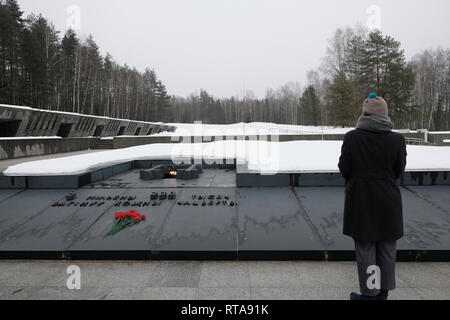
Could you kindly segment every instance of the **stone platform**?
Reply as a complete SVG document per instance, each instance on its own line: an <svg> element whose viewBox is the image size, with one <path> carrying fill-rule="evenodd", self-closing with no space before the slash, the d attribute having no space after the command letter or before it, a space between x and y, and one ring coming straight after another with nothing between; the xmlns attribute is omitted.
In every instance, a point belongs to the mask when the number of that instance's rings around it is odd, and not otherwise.
<svg viewBox="0 0 450 320"><path fill-rule="evenodd" d="M99 175L83 186L71 189L51 188L0 189L0 259L75 259L100 260L104 259L179 260L354 260L354 249L352 239L342 235L344 188L339 186L315 186L238 187L235 168L205 168L198 179L188 180L167 179L144 181L139 178L141 168L124 165L119 171L110 170L108 174ZM398 259L402 261L450 261L450 185L434 185L430 182L422 185L412 184L401 187L404 205L405 236L398 244ZM147 220L110 237L104 237L114 223L114 213L133 209L147 216ZM151 199L150 194L175 193L176 199ZM77 198L69 201L66 197L73 191Z"/></svg>

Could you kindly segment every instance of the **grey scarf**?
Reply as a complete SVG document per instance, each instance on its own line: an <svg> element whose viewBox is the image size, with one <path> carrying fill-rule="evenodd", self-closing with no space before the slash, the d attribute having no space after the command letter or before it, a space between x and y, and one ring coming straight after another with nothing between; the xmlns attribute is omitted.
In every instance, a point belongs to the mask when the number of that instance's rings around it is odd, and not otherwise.
<svg viewBox="0 0 450 320"><path fill-rule="evenodd" d="M358 121L357 126L358 129L361 129L374 132L387 132L391 131L394 127L394 125L389 117L381 115L372 115L370 116L361 116Z"/></svg>

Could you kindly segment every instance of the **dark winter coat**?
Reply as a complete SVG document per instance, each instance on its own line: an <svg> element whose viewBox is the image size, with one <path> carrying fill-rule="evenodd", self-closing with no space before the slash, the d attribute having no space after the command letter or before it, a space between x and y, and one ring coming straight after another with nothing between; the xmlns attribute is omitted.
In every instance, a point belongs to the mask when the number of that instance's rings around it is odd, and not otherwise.
<svg viewBox="0 0 450 320"><path fill-rule="evenodd" d="M339 165L339 169L346 180L344 218L344 234L362 242L372 242L397 240L403 237L402 199L397 180L402 176L406 165L406 144L403 136L390 130L378 130L366 125L366 129L359 128L347 133L344 138Z"/></svg>

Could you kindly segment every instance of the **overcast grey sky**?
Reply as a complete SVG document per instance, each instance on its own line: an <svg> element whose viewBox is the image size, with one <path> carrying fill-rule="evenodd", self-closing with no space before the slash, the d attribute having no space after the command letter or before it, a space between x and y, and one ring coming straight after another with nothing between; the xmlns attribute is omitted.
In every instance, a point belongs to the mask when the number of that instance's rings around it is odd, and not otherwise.
<svg viewBox="0 0 450 320"><path fill-rule="evenodd" d="M126 63L142 71L148 66L155 69L171 94L185 96L202 88L219 97L236 95L244 90L252 90L258 97L264 97L267 88L276 88L290 81L296 81L305 84L307 71L318 67L325 52L327 41L338 27L352 26L359 22L365 24L369 16L366 11L370 5L377 5L381 10L381 29L401 42L408 58L426 48L439 47L450 48L450 0L310 0L306 1L292 0L18 0L25 13L41 13L53 22L58 30L66 31L69 15L66 8L76 4L81 10L81 28L78 32L82 35L92 34L103 54L110 52L119 63Z"/></svg>

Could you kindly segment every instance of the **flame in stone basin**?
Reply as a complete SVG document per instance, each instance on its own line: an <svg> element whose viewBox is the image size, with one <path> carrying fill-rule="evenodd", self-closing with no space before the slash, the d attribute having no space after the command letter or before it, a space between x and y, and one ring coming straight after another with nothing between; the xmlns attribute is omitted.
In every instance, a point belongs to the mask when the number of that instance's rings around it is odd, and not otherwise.
<svg viewBox="0 0 450 320"><path fill-rule="evenodd" d="M170 176L175 177L176 177L177 173L177 171L171 171L169 172Z"/></svg>

